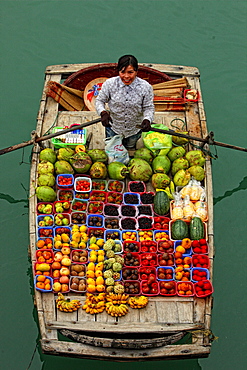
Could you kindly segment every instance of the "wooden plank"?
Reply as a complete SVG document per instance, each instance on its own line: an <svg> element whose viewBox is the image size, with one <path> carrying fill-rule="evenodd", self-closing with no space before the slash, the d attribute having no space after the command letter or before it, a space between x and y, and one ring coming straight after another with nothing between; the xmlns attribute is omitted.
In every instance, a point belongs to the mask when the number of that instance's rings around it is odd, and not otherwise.
<svg viewBox="0 0 247 370"><path fill-rule="evenodd" d="M43 135L48 131L50 130L53 125L56 126L55 122L58 114L58 108L59 104L52 98L47 96L46 101L45 111L43 119L42 135ZM61 75L57 74L59 75L51 75L51 80L56 82L60 83L61 79Z"/></svg>
<svg viewBox="0 0 247 370"><path fill-rule="evenodd" d="M205 315L205 299L203 298L198 298L194 297L194 313L193 322L196 323L204 323Z"/></svg>
<svg viewBox="0 0 247 370"><path fill-rule="evenodd" d="M182 331L196 330L197 329L204 328L204 324L199 324L201 325L190 323L166 324L146 322L138 323L129 322L127 327L124 323L116 323L118 322L108 323L110 322L105 323L97 322L97 325L92 325L92 322L79 322L66 320L66 322L60 321L50 321L46 323L47 327L53 329L64 329L87 332L100 332L129 333L172 333Z"/></svg>
<svg viewBox="0 0 247 370"><path fill-rule="evenodd" d="M168 346L153 349L137 350L131 350L97 347L93 347L85 344L50 340L42 340L41 343L43 352L49 354L66 356L70 357L89 358L97 360L98 359L106 359L112 361L137 361L169 359L175 359L199 357L207 357L210 352L210 346L185 344L183 345L166 345Z"/></svg>
<svg viewBox="0 0 247 370"><path fill-rule="evenodd" d="M188 76L192 76L194 75L199 76L199 72L198 68L194 67L186 66L177 66L164 64L160 64L146 63L140 62L139 65L148 67L153 68L170 75L176 75L181 76L179 75ZM80 64L71 64L55 65L47 66L46 69L45 73L48 74L70 74L78 71L83 68L87 68L94 65L96 65L99 63L84 63Z"/></svg>
<svg viewBox="0 0 247 370"><path fill-rule="evenodd" d="M43 307L43 309L45 313L45 320L54 320L56 319L55 308L55 298L53 293L42 293ZM50 328L46 330L46 334L47 338L52 339L56 339L58 338L57 334L57 330L51 330Z"/></svg>

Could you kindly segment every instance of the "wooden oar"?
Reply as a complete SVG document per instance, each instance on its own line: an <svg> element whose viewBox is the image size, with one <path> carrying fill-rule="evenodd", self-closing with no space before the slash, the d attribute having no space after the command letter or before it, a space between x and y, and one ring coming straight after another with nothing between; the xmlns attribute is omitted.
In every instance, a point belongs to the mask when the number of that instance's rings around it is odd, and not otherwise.
<svg viewBox="0 0 247 370"><path fill-rule="evenodd" d="M30 140L22 143L5 148L0 150L0 155L31 145L47 140L51 139L51 138L59 136L78 129L82 129L83 128L99 122L101 121L101 118L97 118L97 119L84 123L80 125L77 125L73 127L59 131L58 132L46 135L40 137L36 137L35 132L34 130L32 133L33 139Z"/></svg>
<svg viewBox="0 0 247 370"><path fill-rule="evenodd" d="M230 144L226 144L221 142L215 141L213 137L214 137L214 132L213 134L212 130L206 138L201 138L188 135L176 132L172 130L166 130L154 128L152 126L151 131L152 131L171 135L189 139L190 140L198 141L203 143L202 147L205 144L220 146L227 148L238 150L242 151L247 152L247 148L244 148L236 146ZM137 127L140 128L139 124Z"/></svg>

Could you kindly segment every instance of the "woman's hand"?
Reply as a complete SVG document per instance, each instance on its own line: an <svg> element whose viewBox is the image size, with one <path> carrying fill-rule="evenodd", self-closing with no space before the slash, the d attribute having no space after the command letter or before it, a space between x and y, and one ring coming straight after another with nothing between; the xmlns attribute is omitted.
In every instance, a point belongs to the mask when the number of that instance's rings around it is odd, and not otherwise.
<svg viewBox="0 0 247 370"><path fill-rule="evenodd" d="M141 129L143 132L147 132L151 130L151 125L149 120L145 119L142 121L141 128Z"/></svg>
<svg viewBox="0 0 247 370"><path fill-rule="evenodd" d="M112 122L112 120L109 113L107 111L103 111L102 113L101 111L101 121L103 126L106 127L111 127L110 122Z"/></svg>

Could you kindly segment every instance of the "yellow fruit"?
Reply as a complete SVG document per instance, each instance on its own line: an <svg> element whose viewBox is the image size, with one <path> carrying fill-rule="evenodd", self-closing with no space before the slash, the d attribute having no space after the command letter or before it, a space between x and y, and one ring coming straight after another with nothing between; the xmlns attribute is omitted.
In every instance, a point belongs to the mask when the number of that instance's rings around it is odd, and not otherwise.
<svg viewBox="0 0 247 370"><path fill-rule="evenodd" d="M96 262L97 260L97 255L90 255L89 257L89 261L92 262Z"/></svg>
<svg viewBox="0 0 247 370"><path fill-rule="evenodd" d="M58 240L56 242L55 240L54 247L56 249L61 249L62 247L62 242Z"/></svg>
<svg viewBox="0 0 247 370"><path fill-rule="evenodd" d="M69 236L66 234L65 233L61 234L62 243L63 242L68 243L70 240Z"/></svg>
<svg viewBox="0 0 247 370"><path fill-rule="evenodd" d="M103 285L104 284L104 280L102 276L100 276L96 278L96 285Z"/></svg>
<svg viewBox="0 0 247 370"><path fill-rule="evenodd" d="M95 293L96 291L96 286L92 284L89 284L87 287L87 291L90 293Z"/></svg>
<svg viewBox="0 0 247 370"><path fill-rule="evenodd" d="M98 256L101 255L105 256L103 255L105 255L105 251L103 250L98 250Z"/></svg>
<svg viewBox="0 0 247 370"><path fill-rule="evenodd" d="M86 148L85 145L80 144L75 147L75 152L77 153L82 152L86 152Z"/></svg>
<svg viewBox="0 0 247 370"><path fill-rule="evenodd" d="M81 249L86 249L87 247L86 243L83 241L82 241L78 244L78 248Z"/></svg>
<svg viewBox="0 0 247 370"><path fill-rule="evenodd" d="M93 262L89 262L87 268L87 270L90 270L95 271L95 264Z"/></svg>
<svg viewBox="0 0 247 370"><path fill-rule="evenodd" d="M104 243L104 239L98 239L96 242L97 245L101 247L102 247Z"/></svg>
<svg viewBox="0 0 247 370"><path fill-rule="evenodd" d="M99 262L95 267L96 270L101 270L102 271L104 267L104 266L103 262Z"/></svg>
<svg viewBox="0 0 247 370"><path fill-rule="evenodd" d="M96 291L99 292L104 292L105 290L105 286L103 284L100 284L96 285Z"/></svg>
<svg viewBox="0 0 247 370"><path fill-rule="evenodd" d="M79 228L79 229L81 233L85 233L87 230L87 226L85 225L81 225Z"/></svg>
<svg viewBox="0 0 247 370"><path fill-rule="evenodd" d="M90 244L90 249L94 250L98 250L99 248L99 246L97 244L93 243L94 244Z"/></svg>
<svg viewBox="0 0 247 370"><path fill-rule="evenodd" d="M103 276L103 272L100 270L96 270L95 273L95 277Z"/></svg>
<svg viewBox="0 0 247 370"><path fill-rule="evenodd" d="M57 241L61 241L62 239L61 238L61 234L60 236L59 234L54 237L54 242Z"/></svg>
<svg viewBox="0 0 247 370"><path fill-rule="evenodd" d="M87 278L87 284L90 285L95 285L96 283L94 279L92 278Z"/></svg>
<svg viewBox="0 0 247 370"><path fill-rule="evenodd" d="M103 262L105 258L104 255L98 255L98 259L97 257L98 262Z"/></svg>
<svg viewBox="0 0 247 370"><path fill-rule="evenodd" d="M70 244L70 247L73 248L77 249L79 245L78 242L72 240Z"/></svg>
<svg viewBox="0 0 247 370"><path fill-rule="evenodd" d="M78 232L73 233L72 236L72 241L74 241L78 243L80 242L81 236L80 232L76 231Z"/></svg>
<svg viewBox="0 0 247 370"><path fill-rule="evenodd" d="M87 270L86 273L86 277L89 278L94 278L95 276L95 274L93 270Z"/></svg>

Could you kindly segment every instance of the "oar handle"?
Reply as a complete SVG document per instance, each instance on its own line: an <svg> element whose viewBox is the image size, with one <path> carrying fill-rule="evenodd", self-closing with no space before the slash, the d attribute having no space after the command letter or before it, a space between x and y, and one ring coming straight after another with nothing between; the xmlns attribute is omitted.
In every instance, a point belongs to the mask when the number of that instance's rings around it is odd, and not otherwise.
<svg viewBox="0 0 247 370"><path fill-rule="evenodd" d="M57 132L39 137L37 137L35 131L31 132L33 137L31 140L15 145L0 150L0 155L31 145L47 140L51 139L51 138L59 136L72 131L86 127L99 122L101 121L101 118L97 118L97 119L87 122L80 124L82 125L77 125Z"/></svg>
<svg viewBox="0 0 247 370"><path fill-rule="evenodd" d="M227 144L216 141L213 139L214 133L213 134L212 130L206 138L201 138L188 135L171 130L167 130L159 129L151 127L151 131L162 133L189 139L190 140L192 140L202 142L205 144L206 143L210 145L222 146L223 147L236 150L247 152L247 148L240 147L229 144ZM140 128L141 128L140 124L135 127Z"/></svg>

